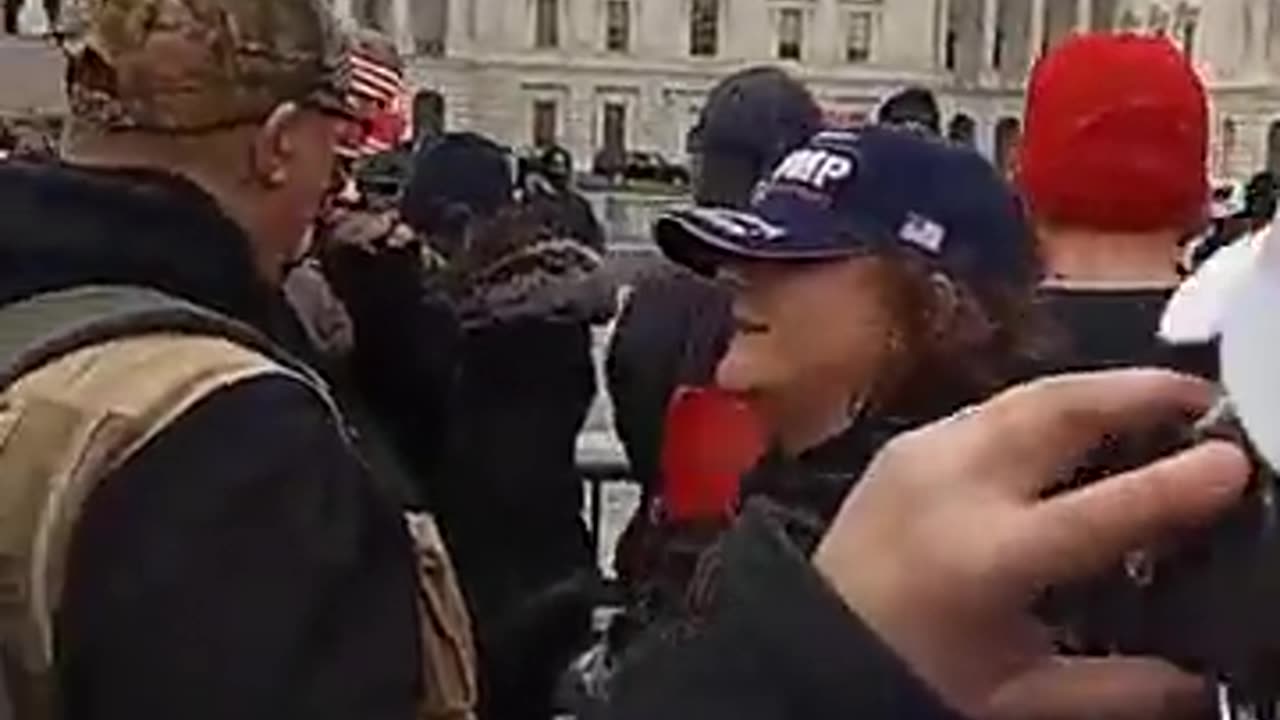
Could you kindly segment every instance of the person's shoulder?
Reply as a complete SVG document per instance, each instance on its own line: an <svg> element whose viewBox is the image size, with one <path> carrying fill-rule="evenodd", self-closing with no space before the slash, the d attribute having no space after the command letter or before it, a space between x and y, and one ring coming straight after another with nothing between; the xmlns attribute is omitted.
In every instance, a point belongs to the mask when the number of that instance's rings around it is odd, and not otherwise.
<svg viewBox="0 0 1280 720"><path fill-rule="evenodd" d="M114 471L85 506L85 519L117 528L124 518L132 528L115 541L125 553L143 537L163 537L174 542L239 532L250 533L270 543L285 538L299 546L311 562L324 565L353 563L349 551L366 532L400 531L396 500L378 487L368 473L335 408L315 387L283 374L264 374L223 387L185 411Z"/></svg>
<svg viewBox="0 0 1280 720"><path fill-rule="evenodd" d="M183 473L217 464L231 475L248 477L281 473L303 473L317 463L331 463L338 461L356 467L354 452L343 428L343 422L331 400L320 386L283 372L267 372L223 386L203 398L171 422L126 465L140 466L151 472L171 471L175 464Z"/></svg>

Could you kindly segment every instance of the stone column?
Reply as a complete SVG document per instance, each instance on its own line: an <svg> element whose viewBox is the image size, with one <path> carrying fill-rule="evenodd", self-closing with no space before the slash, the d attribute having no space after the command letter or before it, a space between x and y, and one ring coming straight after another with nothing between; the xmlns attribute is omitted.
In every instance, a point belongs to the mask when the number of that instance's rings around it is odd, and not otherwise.
<svg viewBox="0 0 1280 720"><path fill-rule="evenodd" d="M413 25L411 15L410 0L391 0L389 34L393 39L401 55L407 57L416 53Z"/></svg>
<svg viewBox="0 0 1280 720"><path fill-rule="evenodd" d="M336 17L345 22L353 21L353 0L335 0L333 7L334 13Z"/></svg>
<svg viewBox="0 0 1280 720"><path fill-rule="evenodd" d="M1251 38L1249 66L1252 73L1258 76L1264 76L1267 64L1268 28L1269 0L1249 0L1252 23L1250 29Z"/></svg>
<svg viewBox="0 0 1280 720"><path fill-rule="evenodd" d="M815 5L811 16L812 22L807 18L805 32L812 35L811 45L812 56L806 59L814 64L825 65L843 64L845 60L845 41L846 23L837 0L819 0Z"/></svg>
<svg viewBox="0 0 1280 720"><path fill-rule="evenodd" d="M947 36L949 29L949 14L950 0L936 0L934 4L934 39L935 43L934 54L934 67L939 70L943 69Z"/></svg>
<svg viewBox="0 0 1280 720"><path fill-rule="evenodd" d="M446 55L464 52L469 48L474 40L470 33L475 30L470 25L472 18L469 0L447 0L447 8L444 19L446 24L445 33Z"/></svg>
<svg viewBox="0 0 1280 720"><path fill-rule="evenodd" d="M1077 32L1088 32L1092 26L1092 13L1093 3L1089 0L1077 0L1075 19L1076 19L1075 28Z"/></svg>
<svg viewBox="0 0 1280 720"><path fill-rule="evenodd" d="M1032 0L1030 24L1030 30L1028 60L1029 65L1027 69L1029 71L1039 58L1045 41L1046 27L1046 0Z"/></svg>
<svg viewBox="0 0 1280 720"><path fill-rule="evenodd" d="M983 0L983 13L981 21L981 56L980 67L984 69L992 69L992 59L997 37L999 14L999 0ZM1002 62L1008 62L1007 44ZM1005 38L1007 42L1008 36L1007 32Z"/></svg>

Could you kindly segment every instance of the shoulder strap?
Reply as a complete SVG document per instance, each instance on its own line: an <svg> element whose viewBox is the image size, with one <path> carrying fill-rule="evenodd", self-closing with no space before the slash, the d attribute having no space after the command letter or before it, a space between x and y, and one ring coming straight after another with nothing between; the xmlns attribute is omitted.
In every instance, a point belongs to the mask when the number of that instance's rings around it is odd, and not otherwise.
<svg viewBox="0 0 1280 720"><path fill-rule="evenodd" d="M250 327L161 293L134 287L86 287L38 296L0 309L0 478L0 513L6 520L0 527L0 665L21 710L18 715L39 720L53 716L53 624L61 600L67 551L84 502L104 478L197 401L220 389L263 374L277 374L303 384L328 406L339 429L342 421L324 384L311 371Z"/></svg>
<svg viewBox="0 0 1280 720"><path fill-rule="evenodd" d="M312 371L254 328L213 311L155 290L134 286L100 285L79 287L43 294L0 308L0 388L7 387L23 375L53 360L83 347L135 336L157 333L220 337L262 354L318 385L323 385Z"/></svg>

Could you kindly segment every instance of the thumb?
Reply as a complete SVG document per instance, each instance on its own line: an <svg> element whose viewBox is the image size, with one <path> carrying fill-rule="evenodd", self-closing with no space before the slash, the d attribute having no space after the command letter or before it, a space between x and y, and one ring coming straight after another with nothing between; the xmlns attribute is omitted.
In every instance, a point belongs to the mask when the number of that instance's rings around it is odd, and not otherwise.
<svg viewBox="0 0 1280 720"><path fill-rule="evenodd" d="M1138 720L1192 717L1203 717L1212 707L1211 686L1203 679L1186 673L1162 660L1143 658L1056 658L1050 658L1009 682L999 689L981 716L995 720L1071 720L1075 719Z"/></svg>

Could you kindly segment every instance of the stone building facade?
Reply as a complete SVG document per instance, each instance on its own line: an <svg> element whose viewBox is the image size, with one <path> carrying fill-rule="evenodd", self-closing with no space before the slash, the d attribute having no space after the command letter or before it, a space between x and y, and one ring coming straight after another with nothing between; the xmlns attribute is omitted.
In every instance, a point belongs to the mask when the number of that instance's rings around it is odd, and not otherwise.
<svg viewBox="0 0 1280 720"><path fill-rule="evenodd" d="M1017 136L1026 74L1038 56L1064 36L1082 29L1130 30L1165 34L1192 57L1212 88L1214 134L1211 173L1238 177L1268 165L1280 170L1280 0L333 0L340 15L390 33L410 58L413 85L437 93L447 127L476 129L518 146L553 140L567 147L583 168L605 146L657 151L674 160L683 160L684 140L708 89L723 75L750 64L773 63L785 67L810 85L835 122L851 122L870 114L884 95L908 83L934 88L943 104L949 132L1000 160ZM41 3L28 0L21 20L29 32L42 30Z"/></svg>
<svg viewBox="0 0 1280 720"><path fill-rule="evenodd" d="M553 139L569 148L581 166L608 144L658 152L682 160L685 136L709 87L727 72L756 63L778 63L809 83L836 122L852 122L871 113L884 95L910 82L935 88L943 104L949 131L1000 160L1017 136L1026 75L1036 58L1055 42L1078 30L1129 30L1165 34L1193 58L1210 84L1214 101L1214 150L1210 170L1216 175L1244 175L1265 165L1280 166L1280 0L337 0L340 12L390 31L415 58L412 68L414 84L440 93L448 126L480 130L519 146Z"/></svg>

